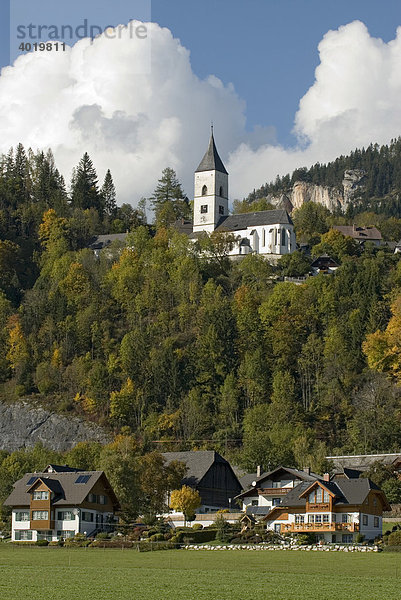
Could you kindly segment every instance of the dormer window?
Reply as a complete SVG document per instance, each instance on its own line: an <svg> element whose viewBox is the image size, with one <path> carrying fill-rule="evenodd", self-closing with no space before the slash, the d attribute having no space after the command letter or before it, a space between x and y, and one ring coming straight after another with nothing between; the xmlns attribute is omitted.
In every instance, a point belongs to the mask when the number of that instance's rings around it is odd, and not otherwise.
<svg viewBox="0 0 401 600"><path fill-rule="evenodd" d="M34 491L33 494L33 500L48 500L49 498L49 492L47 491Z"/></svg>
<svg viewBox="0 0 401 600"><path fill-rule="evenodd" d="M205 184L202 188L202 196L206 196L208 191L207 188L207 187Z"/></svg>
<svg viewBox="0 0 401 600"><path fill-rule="evenodd" d="M319 486L319 487L315 488L308 496L308 500L310 504L314 504L329 503L330 499L330 496L328 492Z"/></svg>

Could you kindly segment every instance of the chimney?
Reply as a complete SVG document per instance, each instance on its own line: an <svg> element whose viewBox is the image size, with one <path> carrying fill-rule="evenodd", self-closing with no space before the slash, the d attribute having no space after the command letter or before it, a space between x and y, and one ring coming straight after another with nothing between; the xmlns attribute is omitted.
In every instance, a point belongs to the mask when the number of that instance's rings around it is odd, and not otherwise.
<svg viewBox="0 0 401 600"><path fill-rule="evenodd" d="M256 471L256 475L258 479L261 475L261 467L262 466L258 465Z"/></svg>
<svg viewBox="0 0 401 600"><path fill-rule="evenodd" d="M311 471L310 467L303 467L303 471L307 474L310 475L310 471Z"/></svg>
<svg viewBox="0 0 401 600"><path fill-rule="evenodd" d="M323 479L325 482L329 482L330 480L330 474L326 472L325 474L324 472Z"/></svg>

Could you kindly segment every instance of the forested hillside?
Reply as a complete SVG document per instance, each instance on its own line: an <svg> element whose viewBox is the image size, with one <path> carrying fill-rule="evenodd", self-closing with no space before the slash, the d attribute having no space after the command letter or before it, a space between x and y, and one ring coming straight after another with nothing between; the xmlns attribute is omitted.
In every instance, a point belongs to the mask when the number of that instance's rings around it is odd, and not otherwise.
<svg viewBox="0 0 401 600"><path fill-rule="evenodd" d="M99 190L95 169L87 155L80 161L68 193L50 155L25 153L22 146L2 159L0 179L0 338L1 397L7 401L31 396L40 403L93 420L127 436L138 452L154 449L214 448L246 468L283 464L324 469L324 455L333 452L399 451L401 436L401 407L399 383L401 378L401 262L390 250L358 246L350 239L328 229L337 219L321 206L308 203L293 216L298 236L311 244L313 255L328 251L341 265L335 276L310 277L303 286L276 280L279 275L301 275L309 270L311 259L298 252L283 259L275 269L258 256L248 256L241 262L229 261L224 234L211 236L207 257L168 224L188 210L188 203L171 169L164 172L153 199L158 219L154 230L145 224L143 211L116 207L111 175ZM93 233L130 229L125 248L110 248L97 259L86 246ZM399 232L400 221L382 217L382 225Z"/></svg>
<svg viewBox="0 0 401 600"><path fill-rule="evenodd" d="M348 207L347 216L353 216L360 212L372 210L386 216L401 217L401 137L386 145L371 144L368 148L357 149L348 156L341 156L334 161L327 164L317 163L308 169L304 167L297 169L291 174L276 178L275 182L267 183L260 188L251 192L244 201L245 205L250 205L256 201L271 196L276 196L288 192L297 181L302 181L328 187L341 189L345 170L363 170L366 174L363 187L358 195L358 201Z"/></svg>

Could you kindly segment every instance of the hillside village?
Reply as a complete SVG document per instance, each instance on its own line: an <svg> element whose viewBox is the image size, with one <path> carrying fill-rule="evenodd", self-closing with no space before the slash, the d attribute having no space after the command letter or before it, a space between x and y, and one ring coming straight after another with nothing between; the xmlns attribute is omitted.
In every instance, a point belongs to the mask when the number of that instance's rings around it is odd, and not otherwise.
<svg viewBox="0 0 401 600"><path fill-rule="evenodd" d="M173 169L165 168L150 201L156 219L149 225L145 199L134 209L128 205L119 206L110 170L100 188L92 161L86 153L76 169L69 193L51 155L27 153L21 145L2 159L0 182L0 263L2 267L0 306L0 399L11 430L21 421L29 432L4 432L0 444L0 497L4 530L9 529L13 541L55 542L81 535L90 538L115 531L117 523L150 522L163 514L170 527L181 527L194 518L196 525L214 528L217 513L241 535L261 529L270 535L311 534L315 541L345 544L381 538L383 513L390 514L401 501L401 481L397 463L347 464L346 456L399 453L400 428L399 343L401 215L387 214L384 200L377 212L363 210L374 201L358 200L348 191L346 212L331 211L315 196L297 203L252 194L230 213L228 174L219 155L212 130L207 150L194 174L194 201L190 204ZM75 425L69 442L52 439L51 431L59 419ZM172 493L193 488L199 496L188 513ZM355 189L367 189L369 178L361 173ZM385 194L396 195L389 183ZM253 473L260 464L265 472Z"/></svg>

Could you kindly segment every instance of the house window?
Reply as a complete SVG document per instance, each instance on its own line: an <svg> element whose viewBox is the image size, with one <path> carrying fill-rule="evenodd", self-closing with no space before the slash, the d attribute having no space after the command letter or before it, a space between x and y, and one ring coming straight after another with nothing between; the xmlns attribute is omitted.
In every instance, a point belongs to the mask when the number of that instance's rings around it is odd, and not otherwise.
<svg viewBox="0 0 401 600"><path fill-rule="evenodd" d="M316 514L315 517L315 523L321 523L322 521L322 515L318 514Z"/></svg>
<svg viewBox="0 0 401 600"><path fill-rule="evenodd" d="M365 515L365 513L362 517L362 522L364 526L367 526L368 524L368 515Z"/></svg>
<svg viewBox="0 0 401 600"><path fill-rule="evenodd" d="M379 527L379 517L374 517L374 527L377 528Z"/></svg>
<svg viewBox="0 0 401 600"><path fill-rule="evenodd" d="M201 213L203 213L203 214L208 212L208 206L206 205L201 205Z"/></svg>
<svg viewBox="0 0 401 600"><path fill-rule="evenodd" d="M275 506L279 505L281 501L281 499L279 498L273 498L272 501L272 505Z"/></svg>
<svg viewBox="0 0 401 600"><path fill-rule="evenodd" d="M315 503L315 491L314 491L309 494L309 503Z"/></svg>
<svg viewBox="0 0 401 600"><path fill-rule="evenodd" d="M207 194L207 187L205 184L202 188L202 196L206 196Z"/></svg>
<svg viewBox="0 0 401 600"><path fill-rule="evenodd" d="M373 506L376 507L377 507L377 499L375 496L373 499Z"/></svg>
<svg viewBox="0 0 401 600"><path fill-rule="evenodd" d="M34 491L33 494L33 500L48 500L49 498L49 492L47 491Z"/></svg>
<svg viewBox="0 0 401 600"><path fill-rule="evenodd" d="M88 502L93 503L97 503L97 498L96 494L90 493L87 497Z"/></svg>
<svg viewBox="0 0 401 600"><path fill-rule="evenodd" d="M353 539L353 538L352 534L342 534L342 543L352 543Z"/></svg>
<svg viewBox="0 0 401 600"><path fill-rule="evenodd" d="M308 522L310 523L314 523L314 515L310 515L312 514L308 515Z"/></svg>
<svg viewBox="0 0 401 600"><path fill-rule="evenodd" d="M72 511L58 511L57 515L57 519L60 520L73 520L74 518Z"/></svg>
<svg viewBox="0 0 401 600"><path fill-rule="evenodd" d="M91 522L93 522L94 518L94 517L93 513L89 512L82 511L82 521Z"/></svg>
<svg viewBox="0 0 401 600"><path fill-rule="evenodd" d="M329 515L327 514L323 514L323 523L329 523Z"/></svg>
<svg viewBox="0 0 401 600"><path fill-rule="evenodd" d="M323 499L323 489L319 487L318 487L316 491L316 503L322 503Z"/></svg>
<svg viewBox="0 0 401 600"><path fill-rule="evenodd" d="M73 538L75 535L75 531L73 530L57 530L57 537L60 538L68 539L69 538Z"/></svg>
<svg viewBox="0 0 401 600"><path fill-rule="evenodd" d="M346 523L350 522L348 520L348 515L349 514L346 513L342 514L342 523Z"/></svg>
<svg viewBox="0 0 401 600"><path fill-rule="evenodd" d="M251 505L252 506L258 506L258 500L252 500Z"/></svg>
<svg viewBox="0 0 401 600"><path fill-rule="evenodd" d="M277 245L277 237L278 231L276 228L274 231L274 244Z"/></svg>
<svg viewBox="0 0 401 600"><path fill-rule="evenodd" d="M30 530L15 530L14 532L16 541L31 541L32 539L32 531Z"/></svg>
<svg viewBox="0 0 401 600"><path fill-rule="evenodd" d="M221 185L219 191L219 196L222 197L223 197L224 193L223 195L223 188Z"/></svg>
<svg viewBox="0 0 401 600"><path fill-rule="evenodd" d="M43 510L43 511L38 510L34 510L32 513L32 520L48 520L48 515L49 515L48 511Z"/></svg>
<svg viewBox="0 0 401 600"><path fill-rule="evenodd" d="M281 529L281 524L275 524L274 526L274 530L276 533L280 533Z"/></svg>
<svg viewBox="0 0 401 600"><path fill-rule="evenodd" d="M325 490L324 489L323 495L323 499L324 503L329 503L330 499L330 497L329 493Z"/></svg>
<svg viewBox="0 0 401 600"><path fill-rule="evenodd" d="M52 541L52 532L51 530L49 531L42 531L38 532L37 536L37 540L43 540Z"/></svg>
<svg viewBox="0 0 401 600"><path fill-rule="evenodd" d="M29 512L27 511L19 511L15 513L15 521L19 522L24 521L29 521Z"/></svg>
<svg viewBox="0 0 401 600"><path fill-rule="evenodd" d="M296 514L295 517L295 523L298 524L303 524L304 522L304 515L300 515Z"/></svg>
<svg viewBox="0 0 401 600"><path fill-rule="evenodd" d="M220 215L224 215L224 206L220 205L219 206L219 213Z"/></svg>
<svg viewBox="0 0 401 600"><path fill-rule="evenodd" d="M336 523L337 519L337 515L334 513L332 513L332 522L335 523Z"/></svg>
<svg viewBox="0 0 401 600"><path fill-rule="evenodd" d="M105 495L100 495L99 498L99 503L102 505L106 505L108 501L108 497Z"/></svg>

